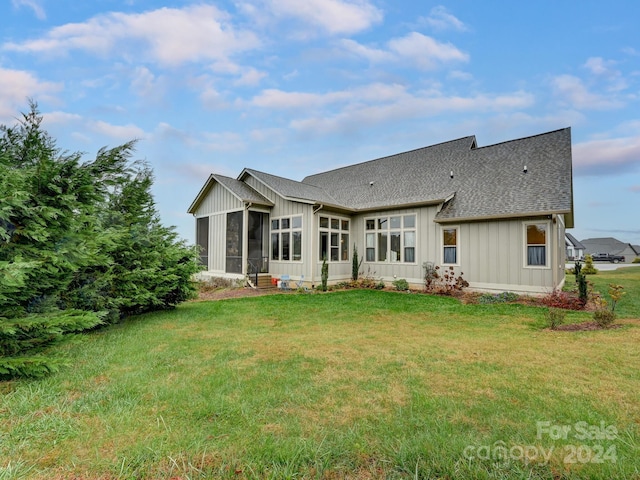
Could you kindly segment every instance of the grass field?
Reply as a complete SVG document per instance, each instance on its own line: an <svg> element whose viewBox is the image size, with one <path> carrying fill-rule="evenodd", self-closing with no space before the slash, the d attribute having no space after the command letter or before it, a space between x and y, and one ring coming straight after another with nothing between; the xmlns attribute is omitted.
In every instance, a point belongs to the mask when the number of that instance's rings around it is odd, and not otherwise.
<svg viewBox="0 0 640 480"><path fill-rule="evenodd" d="M343 291L326 294L292 294L184 304L174 311L145 315L77 339L63 346L72 366L44 380L0 382L0 479L29 478L181 478L545 478L640 478L640 268L632 272L613 272L590 277L598 286L613 282L623 284L629 293L619 306L622 328L583 332L557 332L544 329L544 309L519 305L461 305L456 299L380 291ZM589 312L569 312L569 322L591 320Z"/></svg>

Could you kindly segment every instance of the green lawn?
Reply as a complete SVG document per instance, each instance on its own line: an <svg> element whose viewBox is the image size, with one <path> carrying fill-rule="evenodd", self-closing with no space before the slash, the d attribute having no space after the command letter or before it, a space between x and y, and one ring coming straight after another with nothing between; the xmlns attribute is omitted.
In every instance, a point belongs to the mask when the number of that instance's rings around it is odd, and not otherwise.
<svg viewBox="0 0 640 480"><path fill-rule="evenodd" d="M17 478L331 478L603 478L640 479L640 268L634 272L599 274L596 282L627 284L629 293L620 305L622 328L584 332L556 332L543 329L545 309L515 305L462 305L455 299L381 291L343 291L326 294L293 294L185 304L173 311L141 316L72 341L64 346L72 366L46 379L0 383L0 479ZM569 312L568 321L590 320L590 313Z"/></svg>

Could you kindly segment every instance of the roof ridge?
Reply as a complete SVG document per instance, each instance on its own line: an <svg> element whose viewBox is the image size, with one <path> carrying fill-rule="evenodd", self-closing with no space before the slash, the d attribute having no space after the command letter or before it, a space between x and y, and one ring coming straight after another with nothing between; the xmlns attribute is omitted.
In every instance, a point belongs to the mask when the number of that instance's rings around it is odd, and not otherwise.
<svg viewBox="0 0 640 480"><path fill-rule="evenodd" d="M476 140L475 135L469 135L452 140L446 141L431 145L420 147L413 149L368 160L324 171L309 175L303 178L302 183L306 184L305 180L309 178L353 167L365 165L369 163L376 162L394 157L408 154L422 150L429 149L445 145L449 143L460 142L464 140L471 139L472 141L472 146L476 144Z"/></svg>
<svg viewBox="0 0 640 480"><path fill-rule="evenodd" d="M517 142L543 136L552 134L568 130L570 131L571 127L562 128L550 131L519 138L515 139L507 140L487 145L481 147L477 147L473 150L479 150L496 146L509 143Z"/></svg>

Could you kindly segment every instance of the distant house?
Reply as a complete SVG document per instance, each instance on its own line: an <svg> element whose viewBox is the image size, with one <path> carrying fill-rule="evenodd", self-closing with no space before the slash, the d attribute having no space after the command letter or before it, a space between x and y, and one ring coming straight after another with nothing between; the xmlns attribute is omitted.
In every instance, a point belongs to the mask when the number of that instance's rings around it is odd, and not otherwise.
<svg viewBox="0 0 640 480"><path fill-rule="evenodd" d="M566 256L568 260L576 260L583 259L585 254L586 247L572 235L568 232L565 232Z"/></svg>
<svg viewBox="0 0 640 480"><path fill-rule="evenodd" d="M590 238L582 241L581 243L585 246L586 250L585 253L587 254L606 253L616 255L621 255L625 257L625 263L631 263L636 257L640 256L640 249L636 246L621 241L612 237L604 237L602 238Z"/></svg>
<svg viewBox="0 0 640 480"><path fill-rule="evenodd" d="M572 165L570 128L560 130L483 147L477 147L475 136L471 136L312 175L298 182L245 167L236 179L215 174L209 176L187 211L195 216L196 237L204 267L203 275L248 278L255 284L285 275L312 285L320 283L322 259L327 258L330 283L347 280L351 277L354 247L363 260L361 272L386 282L404 278L413 285L422 285L425 261L445 268L452 267L477 289L493 291L547 292L564 285L565 229L573 227Z"/></svg>

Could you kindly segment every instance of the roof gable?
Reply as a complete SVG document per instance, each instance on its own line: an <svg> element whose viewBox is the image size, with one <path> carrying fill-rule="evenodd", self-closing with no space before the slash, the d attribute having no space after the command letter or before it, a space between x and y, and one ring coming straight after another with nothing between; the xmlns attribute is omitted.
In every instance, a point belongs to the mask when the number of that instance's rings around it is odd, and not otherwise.
<svg viewBox="0 0 640 480"><path fill-rule="evenodd" d="M187 213L195 213L199 205L209 192L215 183L219 184L239 200L244 203L251 203L268 206L272 206L274 204L245 183L232 178L216 174L211 174L189 208Z"/></svg>

